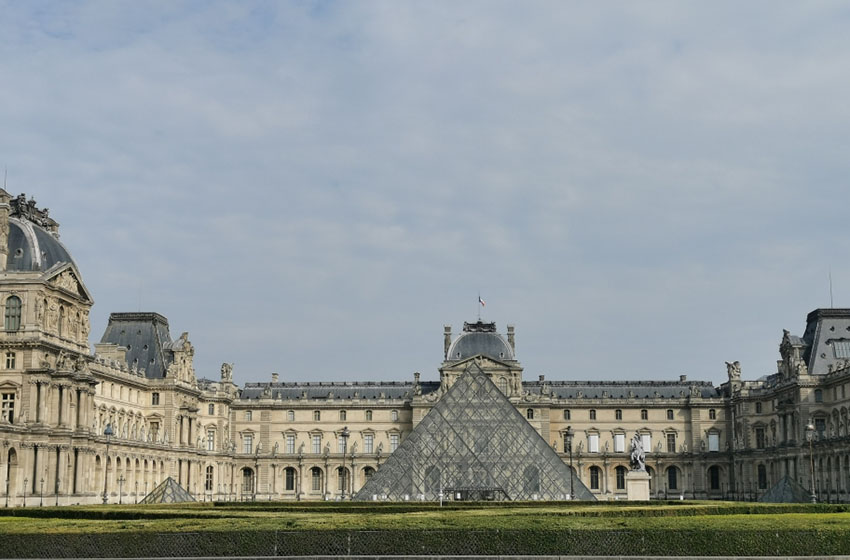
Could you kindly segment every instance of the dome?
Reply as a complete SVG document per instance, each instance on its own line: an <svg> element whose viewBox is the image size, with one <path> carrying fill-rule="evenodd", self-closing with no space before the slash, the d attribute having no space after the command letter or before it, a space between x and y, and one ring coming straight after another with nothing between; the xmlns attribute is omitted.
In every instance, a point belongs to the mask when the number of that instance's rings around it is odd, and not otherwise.
<svg viewBox="0 0 850 560"><path fill-rule="evenodd" d="M514 353L509 344L496 330L495 323L484 323L479 320L477 323L465 323L463 333L454 340L450 346L446 357L447 361L454 361L463 360L478 355L482 355L500 361L515 361Z"/></svg>
<svg viewBox="0 0 850 560"><path fill-rule="evenodd" d="M27 220L16 217L9 217L8 250L6 272L45 271L60 263L68 263L75 264L67 250L57 238L39 225Z"/></svg>

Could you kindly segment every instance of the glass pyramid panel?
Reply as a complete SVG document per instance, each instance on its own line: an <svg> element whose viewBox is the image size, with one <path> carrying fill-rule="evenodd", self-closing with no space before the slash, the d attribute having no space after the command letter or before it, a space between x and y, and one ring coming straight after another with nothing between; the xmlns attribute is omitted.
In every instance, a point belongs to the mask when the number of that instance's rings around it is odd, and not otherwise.
<svg viewBox="0 0 850 560"><path fill-rule="evenodd" d="M571 494L570 469L478 366L473 362L356 495L354 500L438 500L441 490L447 499L482 500L564 500ZM572 499L595 500L594 496L578 478L572 475Z"/></svg>
<svg viewBox="0 0 850 560"><path fill-rule="evenodd" d="M196 501L188 491L182 488L173 478L168 477L148 494L140 503L170 503L191 502Z"/></svg>

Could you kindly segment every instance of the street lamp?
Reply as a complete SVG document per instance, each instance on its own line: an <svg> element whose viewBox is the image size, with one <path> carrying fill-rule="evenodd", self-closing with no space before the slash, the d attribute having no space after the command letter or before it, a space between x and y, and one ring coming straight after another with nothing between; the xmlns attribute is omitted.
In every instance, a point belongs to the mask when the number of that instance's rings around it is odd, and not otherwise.
<svg viewBox="0 0 850 560"><path fill-rule="evenodd" d="M9 496L9 492L10 478L8 475L5 482L5 505L4 507L8 508ZM11 465L7 465L7 469L11 469Z"/></svg>
<svg viewBox="0 0 850 560"><path fill-rule="evenodd" d="M55 504L58 508L59 496L59 491L61 480L57 475L57 478L55 488Z"/></svg>
<svg viewBox="0 0 850 560"><path fill-rule="evenodd" d="M122 492L123 484L126 480L123 475L120 475L118 479L119 487L119 505L123 504L122 503Z"/></svg>
<svg viewBox="0 0 850 560"><path fill-rule="evenodd" d="M135 490L134 494L135 498L135 503L138 503L138 487L139 483L137 479L135 482Z"/></svg>
<svg viewBox="0 0 850 560"><path fill-rule="evenodd" d="M23 483L24 481L24 495L23 506L26 507L27 491L28 482L28 478L25 477Z"/></svg>
<svg viewBox="0 0 850 560"><path fill-rule="evenodd" d="M813 454L813 442L815 430L814 425L810 423L805 427L806 437L809 443L810 453L811 490L811 503L817 503L817 498L815 490L815 478Z"/></svg>
<svg viewBox="0 0 850 560"><path fill-rule="evenodd" d="M43 507L43 491L44 483L45 481L43 477L40 480L40 500L39 507Z"/></svg>
<svg viewBox="0 0 850 560"><path fill-rule="evenodd" d="M347 443L350 433L346 425L343 429L340 435L343 441L343 450L342 477L342 500L345 500L346 482L346 474L345 463L347 448Z"/></svg>
<svg viewBox="0 0 850 560"><path fill-rule="evenodd" d="M109 459L108 455L110 438L114 433L112 428L111 423L107 423L104 432L106 439L106 453L104 463L104 486L102 498L102 503L107 505L108 499L107 487L108 477L108 463Z"/></svg>
<svg viewBox="0 0 850 560"><path fill-rule="evenodd" d="M573 479L574 475L573 468L572 446L574 434L574 432L569 425L565 433L565 442L568 447L569 451L570 480L570 500L574 500L573 487Z"/></svg>

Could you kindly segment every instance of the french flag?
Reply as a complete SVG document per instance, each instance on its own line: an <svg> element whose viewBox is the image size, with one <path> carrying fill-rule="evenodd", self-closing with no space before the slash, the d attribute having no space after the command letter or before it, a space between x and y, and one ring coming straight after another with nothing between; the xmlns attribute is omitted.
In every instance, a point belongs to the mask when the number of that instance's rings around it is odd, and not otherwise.
<svg viewBox="0 0 850 560"><path fill-rule="evenodd" d="M479 302L482 307L486 306L486 304L484 300L479 296L478 299Z"/></svg>

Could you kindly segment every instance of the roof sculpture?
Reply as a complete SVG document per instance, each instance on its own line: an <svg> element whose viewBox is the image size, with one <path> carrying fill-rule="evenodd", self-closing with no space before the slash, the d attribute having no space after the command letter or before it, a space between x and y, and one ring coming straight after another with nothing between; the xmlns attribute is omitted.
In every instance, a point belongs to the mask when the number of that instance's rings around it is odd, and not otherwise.
<svg viewBox="0 0 850 560"><path fill-rule="evenodd" d="M448 497L481 500L551 500L566 499L572 492L574 499L595 500L591 493L554 451L493 383L477 364L473 362L356 495L354 500L438 500L441 492Z"/></svg>
<svg viewBox="0 0 850 560"><path fill-rule="evenodd" d="M168 477L148 494L140 503L148 504L157 503L171 503L192 502L196 501L188 491L182 488L173 478Z"/></svg>

